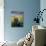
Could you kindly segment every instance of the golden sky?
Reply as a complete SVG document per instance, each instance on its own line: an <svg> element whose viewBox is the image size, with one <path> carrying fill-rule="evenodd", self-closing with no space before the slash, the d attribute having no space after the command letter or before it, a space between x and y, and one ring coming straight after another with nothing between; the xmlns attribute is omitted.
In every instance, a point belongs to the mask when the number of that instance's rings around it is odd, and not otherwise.
<svg viewBox="0 0 46 46"><path fill-rule="evenodd" d="M15 16L11 16L11 19L13 22L14 18L19 18L17 19L21 22L23 22L24 18L25 17L21 15L17 15Z"/></svg>

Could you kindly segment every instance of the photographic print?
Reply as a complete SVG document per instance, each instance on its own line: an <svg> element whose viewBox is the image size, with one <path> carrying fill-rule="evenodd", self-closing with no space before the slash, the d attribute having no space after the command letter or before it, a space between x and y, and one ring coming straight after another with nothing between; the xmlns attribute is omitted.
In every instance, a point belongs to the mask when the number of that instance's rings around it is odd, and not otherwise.
<svg viewBox="0 0 46 46"><path fill-rule="evenodd" d="M11 27L23 27L24 20L24 16L20 15L14 15L16 16L11 16Z"/></svg>

